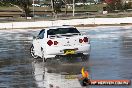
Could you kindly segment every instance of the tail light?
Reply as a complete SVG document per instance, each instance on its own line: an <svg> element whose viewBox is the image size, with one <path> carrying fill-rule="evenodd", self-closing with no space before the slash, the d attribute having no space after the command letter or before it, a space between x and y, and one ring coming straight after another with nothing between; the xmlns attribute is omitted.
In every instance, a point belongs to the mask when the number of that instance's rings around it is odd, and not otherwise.
<svg viewBox="0 0 132 88"><path fill-rule="evenodd" d="M56 45L59 43L56 41L49 40L47 43L49 46L54 45L52 44Z"/></svg>
<svg viewBox="0 0 132 88"><path fill-rule="evenodd" d="M50 40L46 43L50 46L53 44L52 40Z"/></svg>
<svg viewBox="0 0 132 88"><path fill-rule="evenodd" d="M86 37L84 37L84 39L79 39L80 44L81 43L86 42L84 43L89 42L89 39Z"/></svg>
<svg viewBox="0 0 132 88"><path fill-rule="evenodd" d="M86 37L85 36L83 40L85 41L83 42L88 42L88 38Z"/></svg>
<svg viewBox="0 0 132 88"><path fill-rule="evenodd" d="M79 39L79 42L82 43L83 41L83 39Z"/></svg>
<svg viewBox="0 0 132 88"><path fill-rule="evenodd" d="M56 41L54 41L54 45L57 45L59 43Z"/></svg>

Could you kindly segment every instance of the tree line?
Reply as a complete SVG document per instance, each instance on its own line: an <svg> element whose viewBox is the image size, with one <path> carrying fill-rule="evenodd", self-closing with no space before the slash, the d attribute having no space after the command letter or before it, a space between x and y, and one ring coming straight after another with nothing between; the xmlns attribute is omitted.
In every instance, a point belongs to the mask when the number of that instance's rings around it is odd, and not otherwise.
<svg viewBox="0 0 132 88"><path fill-rule="evenodd" d="M30 16L30 12L31 12L29 7L32 5L33 1L34 0L0 0L0 4L4 4L10 6L14 6L18 8L24 13L26 17ZM131 8L131 4L122 4L122 0L99 0L102 2L106 2L107 4L107 9L108 11L119 10L127 9ZM64 5L65 7L65 11L67 14L67 6L68 8L67 4L72 4L73 2L73 0L45 0L48 1L50 3L51 3L53 13L57 14L57 13L61 11L61 6ZM86 3L88 1L95 1L93 0L75 0L75 3L78 2Z"/></svg>

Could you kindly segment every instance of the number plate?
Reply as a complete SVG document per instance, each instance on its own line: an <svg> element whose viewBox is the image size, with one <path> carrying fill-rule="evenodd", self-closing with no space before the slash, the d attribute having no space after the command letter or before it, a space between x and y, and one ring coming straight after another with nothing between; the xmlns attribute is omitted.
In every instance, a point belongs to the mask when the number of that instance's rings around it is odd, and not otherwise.
<svg viewBox="0 0 132 88"><path fill-rule="evenodd" d="M64 50L64 54L66 55L71 54L75 54L75 50Z"/></svg>

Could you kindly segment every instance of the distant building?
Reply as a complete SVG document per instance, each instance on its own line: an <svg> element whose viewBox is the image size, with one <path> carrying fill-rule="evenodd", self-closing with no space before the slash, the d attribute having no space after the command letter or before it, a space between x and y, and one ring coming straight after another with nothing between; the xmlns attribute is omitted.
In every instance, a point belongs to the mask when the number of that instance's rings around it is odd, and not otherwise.
<svg viewBox="0 0 132 88"><path fill-rule="evenodd" d="M85 2L93 2L98 3L102 1L100 0L88 0Z"/></svg>
<svg viewBox="0 0 132 88"><path fill-rule="evenodd" d="M93 0L97 3L99 3L101 1L99 0Z"/></svg>

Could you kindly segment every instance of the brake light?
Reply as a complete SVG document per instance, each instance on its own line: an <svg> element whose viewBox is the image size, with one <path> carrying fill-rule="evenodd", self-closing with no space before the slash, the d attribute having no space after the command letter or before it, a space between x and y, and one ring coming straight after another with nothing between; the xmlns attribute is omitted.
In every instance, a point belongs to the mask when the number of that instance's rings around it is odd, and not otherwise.
<svg viewBox="0 0 132 88"><path fill-rule="evenodd" d="M83 42L88 42L88 38L86 37L85 36L83 40L85 41Z"/></svg>
<svg viewBox="0 0 132 88"><path fill-rule="evenodd" d="M83 41L83 39L79 39L79 42L82 43Z"/></svg>
<svg viewBox="0 0 132 88"><path fill-rule="evenodd" d="M53 44L52 40L50 40L46 43L50 46Z"/></svg>
<svg viewBox="0 0 132 88"><path fill-rule="evenodd" d="M89 41L90 40L86 37L83 38L85 39L79 39L80 44L81 43L85 42L85 43Z"/></svg>
<svg viewBox="0 0 132 88"><path fill-rule="evenodd" d="M54 41L54 45L57 45L59 43L56 41Z"/></svg>

